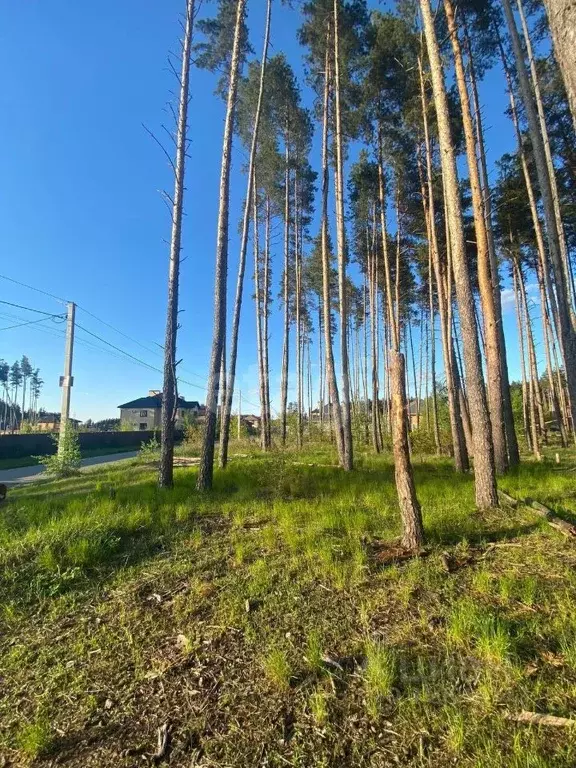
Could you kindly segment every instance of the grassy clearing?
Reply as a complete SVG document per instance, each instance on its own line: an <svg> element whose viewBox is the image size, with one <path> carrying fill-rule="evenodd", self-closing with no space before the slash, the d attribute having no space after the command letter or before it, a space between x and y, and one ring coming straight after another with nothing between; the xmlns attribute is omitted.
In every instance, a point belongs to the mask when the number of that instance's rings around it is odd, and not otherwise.
<svg viewBox="0 0 576 768"><path fill-rule="evenodd" d="M563 538L525 508L475 513L471 478L455 476L448 461L416 457L415 470L430 547L426 557L384 565L387 546L400 533L390 458L359 455L357 470L349 476L334 467L330 450L318 447L304 456L251 454L216 472L214 493L200 496L195 490L196 469L177 469L175 489L159 491L152 468L143 464L107 466L76 478L15 490L0 517L0 754L13 765L134 766L153 762L158 727L169 723L168 763L174 766L461 766L477 768L534 768L576 765L576 730L540 729L507 721L503 714L527 709L571 718L576 707L576 544ZM509 493L540 499L568 519L576 515L575 477L550 463L528 464L500 482Z"/></svg>

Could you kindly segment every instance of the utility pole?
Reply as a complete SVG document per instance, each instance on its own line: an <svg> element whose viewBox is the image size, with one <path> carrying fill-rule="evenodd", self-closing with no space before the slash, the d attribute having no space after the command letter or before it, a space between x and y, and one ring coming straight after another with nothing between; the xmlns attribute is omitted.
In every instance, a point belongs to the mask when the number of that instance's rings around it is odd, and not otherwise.
<svg viewBox="0 0 576 768"><path fill-rule="evenodd" d="M237 432L238 440L242 439L241 438L241 390L239 390L238 397L238 411L237 428Z"/></svg>
<svg viewBox="0 0 576 768"><path fill-rule="evenodd" d="M71 388L73 384L72 368L75 321L75 312L76 306L74 302L67 302L67 325L66 330L65 353L64 374L60 379L60 385L62 389L61 415L59 437L58 453L62 453L64 446L64 439L69 420Z"/></svg>

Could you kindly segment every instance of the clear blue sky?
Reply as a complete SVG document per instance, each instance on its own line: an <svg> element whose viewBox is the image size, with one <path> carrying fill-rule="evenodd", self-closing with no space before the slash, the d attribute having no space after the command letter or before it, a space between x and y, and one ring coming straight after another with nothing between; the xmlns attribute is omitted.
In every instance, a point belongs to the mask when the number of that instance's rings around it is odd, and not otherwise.
<svg viewBox="0 0 576 768"><path fill-rule="evenodd" d="M148 347L144 349L79 310L79 324L153 366L161 367L161 355L153 353L164 337L169 216L157 190L171 187L170 170L162 153L143 129L143 123L159 136L170 118L163 108L175 84L165 64L168 51L177 49L183 0L101 0L97 3L30 0L4 5L0 27L0 70L4 73L0 93L0 273L75 302ZM181 385L182 395L202 401L212 332L213 279L219 172L224 106L214 94L215 76L193 69L191 84L193 98L190 115L191 157L188 167L181 296L179 355L183 359L181 376L197 386ZM117 416L116 405L162 386L160 374L105 352L103 345L79 329L75 356L72 413L81 419ZM26 353L46 381L41 403L47 410L59 410L58 376L62 373L63 347L61 327L51 323L0 332L0 357L10 362ZM489 74L481 89L491 162L514 146L512 129L503 112L507 104L500 73ZM257 402L252 285L247 281L238 366L240 385L249 401ZM274 3L271 53L284 51L300 76L303 56L297 42L298 12ZM238 249L236 232L245 182L241 169L245 154L237 147L232 185L230 283L234 283ZM55 313L64 310L55 300L0 279L0 299ZM249 0L251 41L258 56L261 48L264 0ZM279 322L276 313L271 324L272 388L277 395L281 347ZM0 305L0 328L34 318L29 312ZM507 314L512 377L518 376L516 339L512 315ZM204 3L202 14L213 14L214 3ZM303 82L304 101L309 104L312 94ZM311 163L319 167L317 147Z"/></svg>

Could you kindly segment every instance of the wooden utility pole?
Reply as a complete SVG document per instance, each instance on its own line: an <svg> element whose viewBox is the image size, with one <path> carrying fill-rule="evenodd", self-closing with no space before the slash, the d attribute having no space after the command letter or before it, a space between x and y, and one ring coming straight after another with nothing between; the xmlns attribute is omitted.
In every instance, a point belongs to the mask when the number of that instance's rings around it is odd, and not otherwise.
<svg viewBox="0 0 576 768"><path fill-rule="evenodd" d="M62 453L64 446L64 440L69 418L71 393L71 388L73 384L72 368L75 324L75 312L76 306L74 302L68 302L67 307L67 321L65 347L65 353L64 374L60 379L60 384L62 390L61 413L58 452Z"/></svg>

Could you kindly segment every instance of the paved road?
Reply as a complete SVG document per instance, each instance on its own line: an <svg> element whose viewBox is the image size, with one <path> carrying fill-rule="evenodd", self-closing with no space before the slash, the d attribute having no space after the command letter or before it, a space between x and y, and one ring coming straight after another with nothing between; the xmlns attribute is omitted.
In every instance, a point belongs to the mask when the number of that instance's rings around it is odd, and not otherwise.
<svg viewBox="0 0 576 768"><path fill-rule="evenodd" d="M47 477L44 473L44 465L35 465L35 466L16 468L4 470L0 470L0 482L9 486L12 485L28 483L43 479ZM130 459L137 456L139 452L122 452L124 453L112 454L84 459L82 461L82 468L110 464L122 460Z"/></svg>

